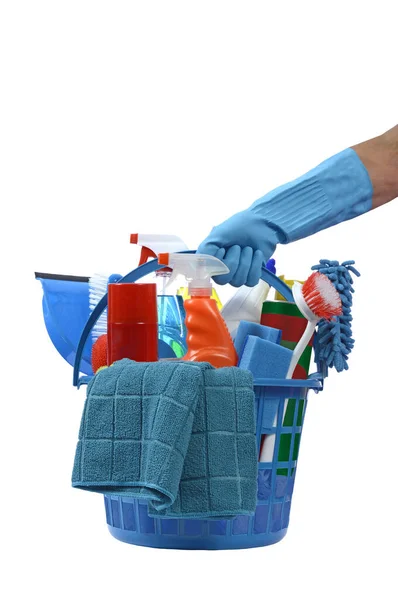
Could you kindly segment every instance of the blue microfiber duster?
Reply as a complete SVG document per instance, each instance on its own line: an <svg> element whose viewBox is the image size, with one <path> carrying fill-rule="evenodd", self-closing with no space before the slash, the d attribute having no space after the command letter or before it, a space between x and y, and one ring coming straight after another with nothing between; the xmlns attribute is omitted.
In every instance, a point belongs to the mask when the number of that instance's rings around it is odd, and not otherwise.
<svg viewBox="0 0 398 600"><path fill-rule="evenodd" d="M247 321L241 321L237 331L234 343L239 358L241 358L247 336L255 336L267 340L276 344L279 344L281 339L282 334L281 330L274 328Z"/></svg>
<svg viewBox="0 0 398 600"><path fill-rule="evenodd" d="M331 321L321 320L318 326L318 344L316 350L316 362L324 361L329 368L333 367L339 372L344 370L348 370L348 356L353 348L355 340L352 337L351 323L352 321L351 309L352 305L353 283L351 272L359 278L360 274L354 267L355 261L345 261L340 265L338 261L332 261L325 259L321 259L319 264L312 267L312 270L316 270L326 275L335 286L341 297L343 313L341 317L336 317Z"/></svg>

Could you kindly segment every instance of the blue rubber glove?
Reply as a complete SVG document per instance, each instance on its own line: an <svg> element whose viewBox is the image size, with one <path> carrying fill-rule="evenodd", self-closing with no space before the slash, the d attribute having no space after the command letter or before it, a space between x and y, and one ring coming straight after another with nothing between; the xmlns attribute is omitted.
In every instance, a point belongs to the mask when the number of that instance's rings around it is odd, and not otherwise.
<svg viewBox="0 0 398 600"><path fill-rule="evenodd" d="M371 182L366 169L354 150L347 149L328 159L301 177L274 190L258 200L246 210L236 214L220 225L216 226L198 248L198 252L213 255L223 260L230 270L228 274L215 278L216 283L222 284L229 283L237 287L244 285L255 286L260 278L262 263L271 257L278 243L286 244L306 237L327 228L360 215L371 209L373 191Z"/></svg>

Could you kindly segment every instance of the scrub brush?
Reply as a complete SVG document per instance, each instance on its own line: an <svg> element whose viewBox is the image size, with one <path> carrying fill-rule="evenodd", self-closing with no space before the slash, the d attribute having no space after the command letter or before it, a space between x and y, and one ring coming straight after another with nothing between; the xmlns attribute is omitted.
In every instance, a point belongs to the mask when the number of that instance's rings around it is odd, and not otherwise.
<svg viewBox="0 0 398 600"><path fill-rule="evenodd" d="M100 369L107 366L107 335L103 333L93 344L91 357L92 369L95 374Z"/></svg>
<svg viewBox="0 0 398 600"><path fill-rule="evenodd" d="M294 300L301 313L307 318L308 322L307 326L300 340L294 349L292 358L286 378L291 378L301 356L310 340L319 321L322 319L329 321L334 317L341 315L342 311L342 301L338 292L333 284L325 274L319 272L315 272L302 284L295 282L292 289Z"/></svg>
<svg viewBox="0 0 398 600"><path fill-rule="evenodd" d="M303 284L295 282L292 289L294 300L301 313L306 317L308 321L307 326L300 340L294 349L286 378L289 380L292 376L300 358L312 336L318 322L322 319L329 320L341 314L342 310L342 302L338 292L330 280L323 273L315 272ZM273 458L275 446L275 434L264 435L260 455L260 462L271 462ZM285 400L282 421L283 424L288 404L288 400Z"/></svg>
<svg viewBox="0 0 398 600"><path fill-rule="evenodd" d="M118 274L107 275L96 273L91 277L89 279L89 303L90 313L92 313L94 309L105 294L107 294L108 283L115 283L120 280L122 276ZM107 310L104 310L94 325L92 331L92 340L93 344L101 336L107 333Z"/></svg>

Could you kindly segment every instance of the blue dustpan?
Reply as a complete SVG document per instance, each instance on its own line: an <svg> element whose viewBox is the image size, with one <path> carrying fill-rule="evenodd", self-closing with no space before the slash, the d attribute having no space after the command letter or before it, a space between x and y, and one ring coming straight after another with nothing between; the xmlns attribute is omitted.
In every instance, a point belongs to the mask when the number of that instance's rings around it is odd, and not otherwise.
<svg viewBox="0 0 398 600"><path fill-rule="evenodd" d="M89 277L68 276L42 273L35 273L35 277L41 282L43 290L43 315L47 331L53 344L61 356L72 366L75 362L76 352L83 329L90 315L89 300ZM83 350L80 371L87 375L92 375L91 360L92 339L89 335Z"/></svg>

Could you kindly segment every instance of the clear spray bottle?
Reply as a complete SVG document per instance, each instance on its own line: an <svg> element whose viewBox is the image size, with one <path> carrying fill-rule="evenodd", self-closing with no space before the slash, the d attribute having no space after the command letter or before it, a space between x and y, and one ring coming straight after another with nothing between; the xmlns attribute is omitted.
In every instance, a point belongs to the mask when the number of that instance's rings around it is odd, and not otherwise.
<svg viewBox="0 0 398 600"><path fill-rule="evenodd" d="M157 293L158 322L159 344L158 352L161 359L168 358L182 358L187 350L186 341L185 314L183 300L171 287L170 282L172 271L169 267L156 271L155 278ZM174 235L158 234L130 234L130 242L141 247L139 266L145 263L152 258L156 258L160 252L169 252L173 253L188 250L188 248L182 239Z"/></svg>

